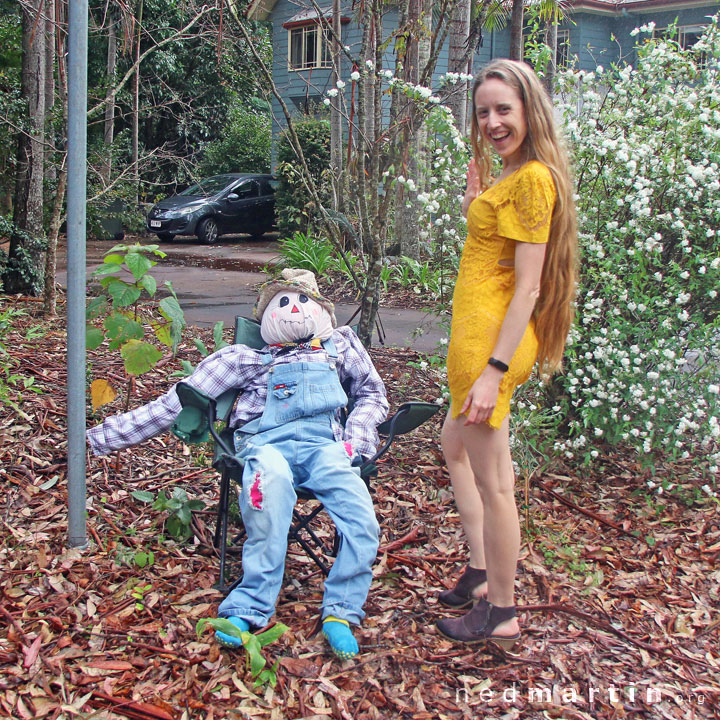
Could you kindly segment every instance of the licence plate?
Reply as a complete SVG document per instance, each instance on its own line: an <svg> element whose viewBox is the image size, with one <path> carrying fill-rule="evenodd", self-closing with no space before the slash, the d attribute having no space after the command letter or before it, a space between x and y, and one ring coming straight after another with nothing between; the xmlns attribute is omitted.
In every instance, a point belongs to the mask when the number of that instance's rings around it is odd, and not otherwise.
<svg viewBox="0 0 720 720"><path fill-rule="evenodd" d="M156 228L160 228L162 225L161 221L157 220L151 220L149 224L150 224L150 227Z"/></svg>

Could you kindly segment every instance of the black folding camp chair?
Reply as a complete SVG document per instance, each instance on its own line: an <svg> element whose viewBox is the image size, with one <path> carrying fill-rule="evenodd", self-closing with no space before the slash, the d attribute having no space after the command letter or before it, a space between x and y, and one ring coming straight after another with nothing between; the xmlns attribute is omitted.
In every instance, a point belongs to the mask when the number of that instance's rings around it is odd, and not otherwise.
<svg viewBox="0 0 720 720"><path fill-rule="evenodd" d="M214 441L213 467L220 472L221 478L217 517L213 543L220 556L220 576L218 587L222 592L232 589L241 579L229 586L224 585L228 547L237 547L245 535L243 529L228 542L228 529L230 509L230 492L232 481L242 485L242 463L235 457L233 436L235 429L229 426L232 410L239 394L238 390L230 390L213 399L185 382L180 382L176 388L182 408L172 427L173 433L187 443L204 443L211 436ZM324 508L313 493L298 489L297 494L300 500L317 502L309 511L302 511L296 506L288 536L288 544L295 542L299 544L322 572L327 576L330 568L324 556L336 557L339 547L339 538L336 530L330 545L322 540L310 524ZM376 462L389 448L396 437L409 432L421 425L439 410L439 406L433 403L414 401L402 404L392 417L378 426L378 432L384 440L379 450L360 467L361 476L370 489L370 479L377 474ZM236 317L234 342L259 349L265 345L260 334L260 325L255 321L242 317Z"/></svg>

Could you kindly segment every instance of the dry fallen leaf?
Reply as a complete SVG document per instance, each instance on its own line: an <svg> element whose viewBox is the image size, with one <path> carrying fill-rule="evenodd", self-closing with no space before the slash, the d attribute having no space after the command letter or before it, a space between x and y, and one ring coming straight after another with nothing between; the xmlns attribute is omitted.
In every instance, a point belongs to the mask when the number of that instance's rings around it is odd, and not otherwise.
<svg viewBox="0 0 720 720"><path fill-rule="evenodd" d="M110 403L115 399L117 395L115 391L108 381L104 379L96 379L91 384L91 399L93 410L96 410L106 404Z"/></svg>

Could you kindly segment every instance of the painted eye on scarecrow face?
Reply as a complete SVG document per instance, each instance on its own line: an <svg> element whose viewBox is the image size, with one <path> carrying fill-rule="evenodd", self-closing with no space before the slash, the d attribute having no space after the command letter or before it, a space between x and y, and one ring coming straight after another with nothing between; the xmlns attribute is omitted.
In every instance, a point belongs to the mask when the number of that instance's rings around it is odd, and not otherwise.
<svg viewBox="0 0 720 720"><path fill-rule="evenodd" d="M279 302L279 307L284 307L288 305L290 301L288 297L286 296L282 296Z"/></svg>
<svg viewBox="0 0 720 720"><path fill-rule="evenodd" d="M308 302L308 297L304 294L299 294L299 300L301 303L305 303Z"/></svg>

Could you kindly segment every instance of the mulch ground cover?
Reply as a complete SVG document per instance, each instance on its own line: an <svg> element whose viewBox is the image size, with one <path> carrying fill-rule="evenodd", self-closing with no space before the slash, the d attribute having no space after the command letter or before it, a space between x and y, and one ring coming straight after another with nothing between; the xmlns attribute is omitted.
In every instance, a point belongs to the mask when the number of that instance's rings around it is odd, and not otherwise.
<svg viewBox="0 0 720 720"><path fill-rule="evenodd" d="M456 578L466 557L461 528L438 443L441 416L399 440L381 462L373 496L383 535L363 625L357 633L362 653L347 663L335 659L316 630L323 578L296 547L290 550L276 617L290 629L264 651L269 667L276 663L276 684L255 685L244 652L221 650L210 631L196 635L197 620L214 616L222 595L214 589L219 564L211 543L218 478L208 463L208 454L167 435L116 455L88 460L88 549L67 548L65 334L59 320L34 333L33 303L12 301L28 313L3 337L4 386L18 406L0 405L1 568L0 717L18 718L129 718L135 720L246 718L442 719L454 718L717 718L720 700L719 591L720 522L717 500L703 492L702 459L657 468L654 482L670 479L677 487L660 495L647 487L650 474L628 458L610 453L593 467L575 471L557 468L517 481L524 536L516 591L523 637L510 653L493 646L459 646L438 635L433 622L451 613L437 604L436 595ZM380 349L371 351L395 407L408 398L434 400L440 392L437 376L408 364L422 359L412 351ZM166 530L167 515L132 497L133 490L170 494L178 487L207 507L194 515L192 539L176 543ZM169 358L134 384L132 406L166 391L179 362ZM89 375L127 386L118 354L101 349L88 355ZM33 378L41 393L17 392L23 383L8 384L11 373ZM89 422L122 409L123 396L94 415ZM197 363L199 355L187 341L180 355Z"/></svg>

